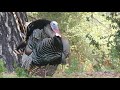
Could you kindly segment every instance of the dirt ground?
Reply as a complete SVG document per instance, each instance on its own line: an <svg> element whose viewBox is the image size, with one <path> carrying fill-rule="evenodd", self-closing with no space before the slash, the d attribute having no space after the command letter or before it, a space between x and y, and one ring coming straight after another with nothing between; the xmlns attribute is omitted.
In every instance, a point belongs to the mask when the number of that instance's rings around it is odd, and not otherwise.
<svg viewBox="0 0 120 90"><path fill-rule="evenodd" d="M45 78L120 78L120 73L112 72L89 72L75 73L69 74L57 72L57 73L54 74L53 77L48 77L48 76ZM15 74L17 73L10 73L12 74L7 73L3 73L1 78L29 78L27 77L19 77ZM42 78L38 76L37 76L33 76L33 78Z"/></svg>
<svg viewBox="0 0 120 90"><path fill-rule="evenodd" d="M64 73L60 74L62 75L58 74L56 74L52 77L55 78L120 78L120 73L110 72L83 72L81 73L73 73L69 75Z"/></svg>

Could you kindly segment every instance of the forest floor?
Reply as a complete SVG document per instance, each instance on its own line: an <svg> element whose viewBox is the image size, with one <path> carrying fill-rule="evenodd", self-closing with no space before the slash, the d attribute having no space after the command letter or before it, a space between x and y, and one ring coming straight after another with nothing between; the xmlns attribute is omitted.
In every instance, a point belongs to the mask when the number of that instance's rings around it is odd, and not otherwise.
<svg viewBox="0 0 120 90"><path fill-rule="evenodd" d="M54 77L45 77L48 78L120 78L120 73L110 72L84 72L80 73L76 72L78 73L67 74L63 72L63 73L58 72L60 73L56 72L53 76ZM3 73L1 78L29 78L29 77L18 77L16 74L16 73L7 74L9 73ZM38 76L33 76L34 79L35 78L42 78ZM31 76L30 79L31 78L32 78Z"/></svg>
<svg viewBox="0 0 120 90"><path fill-rule="evenodd" d="M96 72L94 71L88 72L89 71L85 72L81 72L73 70L71 70L73 71L68 73L67 71L66 73L66 69L63 69L59 67L56 71L54 75L51 77L47 76L44 78L120 78L120 72L110 71L104 71ZM42 78L39 76L29 76L31 75L25 76L25 73L21 71L19 74L23 75L22 76L18 76L18 73L16 72L10 73L4 72L0 73L0 78Z"/></svg>
<svg viewBox="0 0 120 90"><path fill-rule="evenodd" d="M120 78L120 73L112 72L84 72L80 73L76 72L78 73L73 73L68 75L68 74L63 73L60 75L61 74L56 74L52 77L54 78ZM61 76L62 77L60 77L60 76Z"/></svg>

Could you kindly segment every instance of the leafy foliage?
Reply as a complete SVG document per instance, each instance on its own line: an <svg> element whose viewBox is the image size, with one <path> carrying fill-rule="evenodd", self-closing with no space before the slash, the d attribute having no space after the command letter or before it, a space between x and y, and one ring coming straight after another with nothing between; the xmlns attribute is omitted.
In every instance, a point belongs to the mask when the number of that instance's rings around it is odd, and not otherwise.
<svg viewBox="0 0 120 90"><path fill-rule="evenodd" d="M26 70L23 69L25 68L22 68L18 67L18 69L17 67L15 71L18 77L28 77L28 74Z"/></svg>
<svg viewBox="0 0 120 90"><path fill-rule="evenodd" d="M3 60L1 58L0 60L0 73L4 72L8 69L5 68L5 64Z"/></svg>

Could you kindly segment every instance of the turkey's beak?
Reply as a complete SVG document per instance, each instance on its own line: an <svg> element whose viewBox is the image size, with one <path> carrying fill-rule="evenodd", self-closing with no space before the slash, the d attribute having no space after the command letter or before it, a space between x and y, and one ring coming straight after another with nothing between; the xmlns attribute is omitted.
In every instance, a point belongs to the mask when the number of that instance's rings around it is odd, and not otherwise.
<svg viewBox="0 0 120 90"><path fill-rule="evenodd" d="M57 36L61 37L61 35L59 29L58 30L54 30L55 34L55 36Z"/></svg>

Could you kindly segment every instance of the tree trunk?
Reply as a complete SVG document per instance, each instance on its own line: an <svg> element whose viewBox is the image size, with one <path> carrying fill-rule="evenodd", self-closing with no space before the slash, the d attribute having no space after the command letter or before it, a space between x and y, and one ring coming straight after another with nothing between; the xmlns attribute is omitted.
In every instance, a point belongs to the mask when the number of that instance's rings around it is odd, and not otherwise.
<svg viewBox="0 0 120 90"><path fill-rule="evenodd" d="M25 12L0 12L0 59L3 59L5 62L5 64L8 70L8 72L10 72L14 71L15 66L17 66L21 65L21 55L18 55L13 52L13 51L16 47L22 40L24 38L25 30L24 26L26 21L28 21L27 18L27 16Z"/></svg>

